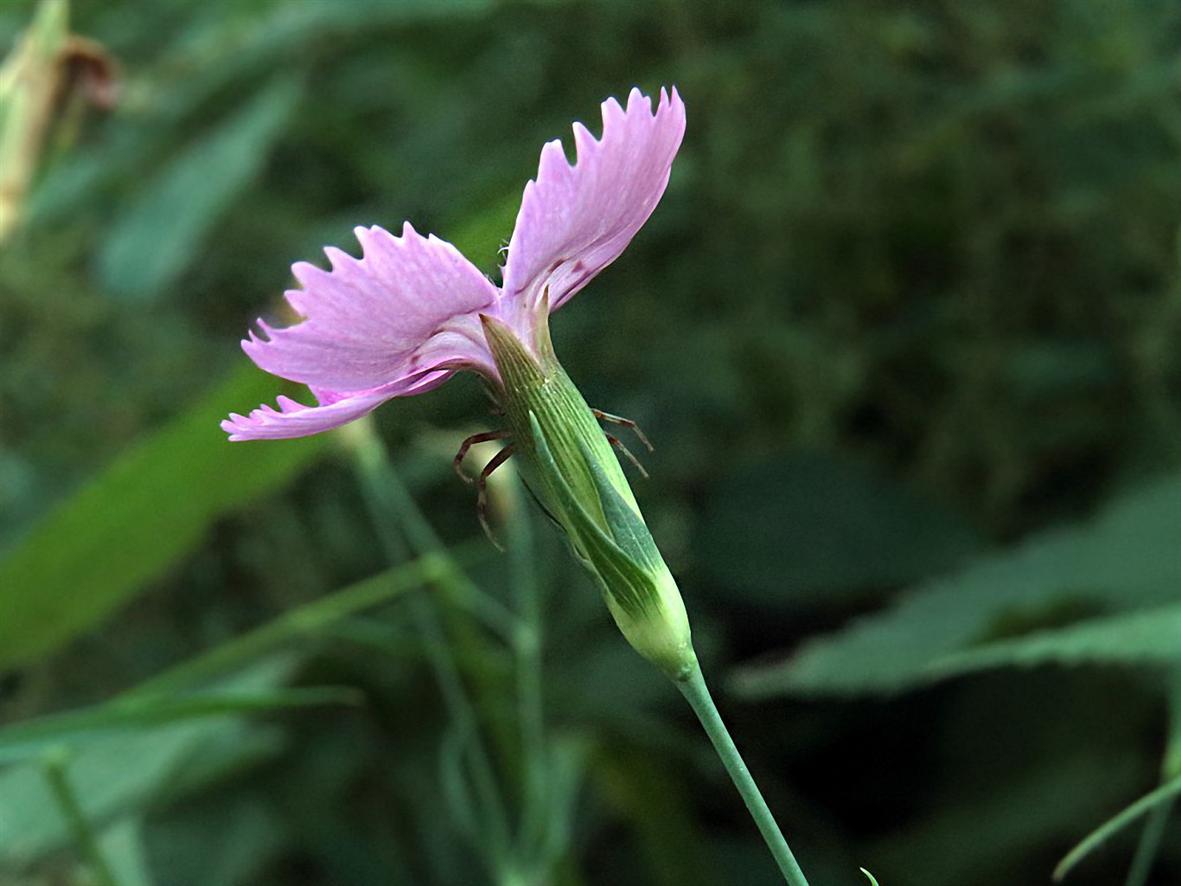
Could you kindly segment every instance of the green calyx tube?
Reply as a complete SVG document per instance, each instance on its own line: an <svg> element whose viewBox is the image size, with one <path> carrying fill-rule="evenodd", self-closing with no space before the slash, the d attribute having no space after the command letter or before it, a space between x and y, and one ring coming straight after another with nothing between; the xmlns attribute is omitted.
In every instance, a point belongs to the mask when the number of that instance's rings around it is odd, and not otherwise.
<svg viewBox="0 0 1181 886"><path fill-rule="evenodd" d="M548 305L539 306L533 343L524 344L513 330L496 318L482 316L484 331L502 381L495 393L506 415L523 476L543 508L564 531L574 553L599 584L611 614L630 645L676 681L686 680L697 668L687 615L678 587L652 539L624 473L592 410L556 359L548 333Z"/></svg>

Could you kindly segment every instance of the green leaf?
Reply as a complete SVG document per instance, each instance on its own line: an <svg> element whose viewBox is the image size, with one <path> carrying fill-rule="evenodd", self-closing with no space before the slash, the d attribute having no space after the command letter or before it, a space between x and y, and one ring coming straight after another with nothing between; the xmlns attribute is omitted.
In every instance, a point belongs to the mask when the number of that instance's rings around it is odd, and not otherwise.
<svg viewBox="0 0 1181 886"><path fill-rule="evenodd" d="M204 139L197 142L144 185L137 199L114 221L100 256L99 267L104 286L120 297L144 299L162 293L201 251L202 239L256 174L301 95L298 81L287 76L274 81Z"/></svg>
<svg viewBox="0 0 1181 886"><path fill-rule="evenodd" d="M152 886L154 879L151 874L146 848L144 844L142 822L135 818L125 818L115 822L100 837L100 847L116 878L119 886Z"/></svg>
<svg viewBox="0 0 1181 886"><path fill-rule="evenodd" d="M158 726L186 720L302 707L356 703L359 697L355 690L342 687L313 687L259 691L211 691L176 697L133 698L25 721L0 729L0 764L32 759L54 747L111 732Z"/></svg>
<svg viewBox="0 0 1181 886"><path fill-rule="evenodd" d="M262 445L228 443L218 424L228 411L275 397L277 382L246 363L230 378L174 420L124 453L94 480L42 519L0 564L0 668L29 661L89 629L192 551L214 521L281 487L328 448L324 437Z"/></svg>
<svg viewBox="0 0 1181 886"><path fill-rule="evenodd" d="M118 816L144 809L150 802L175 799L201 787L242 766L274 753L281 747L281 736L273 729L244 722L242 716L232 715L214 718L202 718L87 737L71 745L70 778L87 819L99 828ZM6 767L0 774L0 880L6 863L19 867L68 841L71 837L43 775L39 755L34 762ZM272 659L226 681L218 688L227 693L258 694L273 689L290 674L291 662Z"/></svg>
<svg viewBox="0 0 1181 886"><path fill-rule="evenodd" d="M396 567L286 612L266 624L176 666L136 687L127 695L134 697L172 692L194 686L258 659L297 639L314 636L355 613L371 608L432 581L449 571L450 566L437 556L428 555L415 561ZM486 556L486 544L471 548Z"/></svg>
<svg viewBox="0 0 1181 886"><path fill-rule="evenodd" d="M150 824L151 858L165 861L166 867L161 880L169 886L243 886L264 881L267 864L288 844L284 826L291 811L288 804L278 804L264 792L232 789L212 792L169 809L166 817L156 817ZM118 886L133 886L121 882Z"/></svg>
<svg viewBox="0 0 1181 886"><path fill-rule="evenodd" d="M605 591L611 595L623 610L633 615L643 611L648 601L656 595L651 575L615 542L591 516L571 488L556 462L535 415L531 411L529 416L541 468L548 475L547 480L571 522L567 529L576 534L581 556L586 556L586 565L601 581Z"/></svg>
<svg viewBox="0 0 1181 886"><path fill-rule="evenodd" d="M822 604L866 592L890 589L923 579L958 565L980 548L980 540L964 522L860 464L818 453L796 453L775 461L742 468L719 483L710 497L695 544L701 565L714 585L755 604L788 607Z"/></svg>
<svg viewBox="0 0 1181 886"><path fill-rule="evenodd" d="M650 570L660 569L662 558L644 520L631 504L627 502L611 482L598 459L581 438L579 446L590 472L608 528L615 541L633 563Z"/></svg>
<svg viewBox="0 0 1181 886"><path fill-rule="evenodd" d="M1176 631L1179 616L1172 607L1151 613L1131 614L1059 631L1033 634L1024 641L1006 639L1054 622L1073 621L1098 609L1130 609L1176 600L1181 591L1181 557L1177 557L1177 527L1181 525L1181 476L1171 475L1152 486L1119 499L1089 525L1043 532L1011 551L985 558L954 574L920 587L880 614L859 621L832 635L806 643L799 653L785 662L744 669L735 680L736 690L755 697L784 693L849 693L898 691L965 670L1051 660L1159 661L1176 657L1169 649L1169 627Z"/></svg>
<svg viewBox="0 0 1181 886"><path fill-rule="evenodd" d="M895 675L899 688L907 688L970 673L1006 667L1032 667L1051 664L1064 666L1095 665L1168 665L1181 661L1181 603L1091 619L1059 629L1034 631L1021 637L991 642L933 657L904 676Z"/></svg>
<svg viewBox="0 0 1181 886"><path fill-rule="evenodd" d="M1181 603L1167 606L1091 619L1060 629L1039 631L1017 638L988 643L943 656L932 661L927 667L927 677L933 680L966 673L1002 667L1027 667L1045 664L1074 665L1091 664L1126 665L1167 664L1181 660Z"/></svg>

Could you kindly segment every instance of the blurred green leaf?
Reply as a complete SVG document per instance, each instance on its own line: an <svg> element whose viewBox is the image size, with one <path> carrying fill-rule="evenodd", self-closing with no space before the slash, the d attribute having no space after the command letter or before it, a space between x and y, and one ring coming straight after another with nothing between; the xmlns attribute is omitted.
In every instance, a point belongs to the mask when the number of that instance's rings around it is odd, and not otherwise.
<svg viewBox="0 0 1181 886"><path fill-rule="evenodd" d="M154 881L151 872L144 843L142 822L138 818L128 817L114 822L100 837L100 847L117 880L118 886L153 886Z"/></svg>
<svg viewBox="0 0 1181 886"><path fill-rule="evenodd" d="M173 421L123 454L97 478L46 516L0 563L0 667L29 661L91 627L192 551L215 520L281 487L326 449L326 438L318 437L263 446L228 443L218 424L228 411L274 398L276 381L244 363L236 373Z"/></svg>
<svg viewBox="0 0 1181 886"><path fill-rule="evenodd" d="M1165 664L1181 660L1181 605L1171 605L1087 620L1061 629L1038 631L1018 638L988 643L946 655L931 662L927 667L927 679L934 680L960 674L1000 667L1026 667L1051 663L1063 665L1110 664L1126 665Z"/></svg>
<svg viewBox="0 0 1181 886"><path fill-rule="evenodd" d="M150 803L167 801L206 785L238 767L275 752L280 741L273 730L247 724L239 715L204 719L95 736L77 744L70 758L70 779L88 820L100 827L117 816L145 809ZM10 766L0 771L0 880L8 864L17 869L43 854L66 843L70 834L43 776L39 760ZM227 692L258 693L273 688L290 674L290 661L271 660L223 682L221 689Z"/></svg>
<svg viewBox="0 0 1181 886"><path fill-rule="evenodd" d="M696 545L700 564L712 582L753 604L792 607L910 583L955 566L980 547L980 541L967 524L862 465L821 453L797 453L776 461L744 468L726 478L714 490L702 520Z"/></svg>
<svg viewBox="0 0 1181 886"><path fill-rule="evenodd" d="M1075 660L1088 654L1126 660L1171 655L1169 629L1181 615L1171 607L1164 614L1173 621L1152 624L1161 614L1130 614L1106 625L1082 626L1066 632L982 648L974 661L970 649L997 639L996 634L1018 634L1051 620L1075 619L1093 608L1127 609L1175 599L1181 592L1181 559L1177 552L1177 527L1181 525L1181 475L1171 475L1144 489L1118 499L1089 525L1040 533L1009 552L993 555L907 594L888 609L829 636L808 642L787 662L743 669L733 682L738 691L753 696L814 692L847 693L898 691L960 669L1053 659Z"/></svg>
<svg viewBox="0 0 1181 886"><path fill-rule="evenodd" d="M937 524L965 515L993 539L1015 539L1096 501L1115 479L1178 464L1181 317L1173 236L1181 203L1178 5L1024 2L664 4L402 0L126 0L75 4L78 29L118 51L125 89L111 117L63 107L19 235L0 260L0 511L5 547L152 416L171 414L171 388L192 391L275 289L289 263L329 242L355 253L354 223L411 221L454 242L489 271L542 145L580 119L596 133L601 99L675 80L689 106L689 125L665 198L623 257L554 320L559 353L596 404L637 418L661 445L644 505L671 562L702 579L696 630L703 661L778 643L791 650L895 590L962 567ZM390 578L343 602L391 601L361 618L319 609L308 630L284 617L132 690L166 699L277 649L316 649L308 680L363 684L374 716L291 716L291 742L275 723L241 725L235 716L80 738L79 787L104 824L138 818L159 878L172 886L264 886L286 882L468 884L486 879L450 822L438 785L439 736L446 718ZM1156 762L1157 674L1092 668L972 679L889 703L776 703L731 711L771 802L787 812L813 883L864 884L860 863L888 886L991 886L1042 882L1066 846L1145 787ZM656 870L709 879L711 860L729 883L770 883L766 853L728 795L702 783L675 696L619 642L595 592L546 532L535 562L547 599L544 681L551 740L622 743L667 763L636 783L638 814L671 810L702 833L646 822L647 865L624 807L593 791L572 793L571 839L554 883L645 884ZM160 665L383 567L375 536L342 465L325 465L290 494L272 498L194 540L162 592L131 606L99 636L0 681L0 715L54 710L117 693ZM97 293L108 237L183 162L279 77L300 77L306 98L272 140L260 174L224 202L191 242L171 246L172 283L134 294L159 268L123 268L131 289ZM1177 587L1091 589L1115 570L1079 543L1060 552L1080 565L1052 594L1019 585L1010 596L933 604L899 641L922 662L985 654L999 644L1069 640L1076 628L1178 603ZM386 409L376 419L443 539L466 538L475 526L471 496L449 476L439 442L474 420L478 382L468 377ZM481 713L503 739L494 746L512 805L521 798L511 658L483 645L461 655ZM729 467L774 459L787 441L832 453L815 476L766 486L748 470L749 507L726 502ZM53 845L40 801L0 774L1 830ZM0 1L0 55L29 21L34 1ZM70 876L64 851L0 882L53 883ZM1079 879L1118 883L1127 858L1094 855ZM202 728L175 766L158 764L153 745ZM503 562L475 578L494 599L512 599ZM47 591L65 622L90 588ZM152 235L167 241L192 207L177 203ZM172 545L168 518L154 537L133 533L128 549ZM1181 854L1166 840L1155 876L1171 883ZM713 539L709 510L729 510L725 534ZM935 508L910 494L920 487L938 493ZM853 668L890 667L889 653Z"/></svg>
<svg viewBox="0 0 1181 886"><path fill-rule="evenodd" d="M115 219L102 250L98 264L104 286L118 297L145 298L162 294L201 251L203 238L261 167L269 151L302 93L299 80L284 76L272 82L244 106L143 185L137 198Z"/></svg>
<svg viewBox="0 0 1181 886"><path fill-rule="evenodd" d="M1064 666L1097 665L1168 665L1181 661L1181 604L1169 605L1090 619L1058 629L1034 631L1021 637L985 643L957 651L935 656L906 674L894 674L892 689L901 690L975 672L1008 667L1032 667L1051 664ZM753 676L739 679L761 679Z"/></svg>
<svg viewBox="0 0 1181 886"><path fill-rule="evenodd" d="M272 798L255 791L215 791L211 795L185 804L181 809L171 811L165 820L153 822L150 834L152 857L167 860L167 886L243 886L261 881L259 868L278 850L285 845L282 812L276 808Z"/></svg>
<svg viewBox="0 0 1181 886"><path fill-rule="evenodd" d="M173 697L131 698L25 721L0 729L0 763L26 761L58 745L66 745L102 734L163 725L186 720L302 707L356 703L360 697L356 690L343 687L312 687L248 692L211 691Z"/></svg>
<svg viewBox="0 0 1181 886"><path fill-rule="evenodd" d="M521 200L521 194L514 188L510 193L486 206L481 210L471 215L468 220L449 233L446 238L474 263L488 273L505 260L500 248L506 246L512 231Z"/></svg>
<svg viewBox="0 0 1181 886"><path fill-rule="evenodd" d="M622 742L599 753L591 774L604 800L616 808L617 814L628 822L638 849L646 861L646 882L663 886L703 884L719 882L707 849L702 827L687 796L686 785L682 775L651 759L652 749L646 748L639 752Z"/></svg>
<svg viewBox="0 0 1181 886"><path fill-rule="evenodd" d="M152 695L188 688L241 667L297 639L314 637L340 621L360 611L371 608L425 584L449 570L447 562L434 555L427 555L419 559L393 568L284 613L265 625L226 642L194 658L173 667L131 690L129 697ZM486 547L471 548L485 554Z"/></svg>

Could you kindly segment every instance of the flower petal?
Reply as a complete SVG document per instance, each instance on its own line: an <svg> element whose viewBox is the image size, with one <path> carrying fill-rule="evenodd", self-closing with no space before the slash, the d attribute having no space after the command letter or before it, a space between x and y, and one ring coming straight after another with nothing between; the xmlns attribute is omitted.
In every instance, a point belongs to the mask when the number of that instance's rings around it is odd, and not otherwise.
<svg viewBox="0 0 1181 886"><path fill-rule="evenodd" d="M672 163L681 142L685 125L685 108L674 87L670 95L662 88L656 112L652 112L650 99L634 88L628 98L626 110L611 98L602 104L603 135L597 142L582 124L573 124L578 161L571 167L559 140L550 141L543 147L537 179L527 184L509 247L504 276L505 315L521 316L539 303L542 292L548 287L551 309L556 309L619 256L656 207L666 187Z"/></svg>
<svg viewBox="0 0 1181 886"><path fill-rule="evenodd" d="M253 410L245 417L234 413L220 425L232 441L272 439L285 439L308 436L338 427L363 416L394 395L371 391L337 397L322 394L317 397L321 405L307 406L284 396L277 397L278 409L265 404Z"/></svg>
<svg viewBox="0 0 1181 886"><path fill-rule="evenodd" d="M412 381L434 368L472 368L485 373L492 364L476 314L495 303L497 289L450 244L433 236L421 237L407 222L399 238L378 227L355 229L365 255L358 260L335 248L325 249L333 269L328 272L307 263L297 263L292 270L303 288L285 293L289 304L306 319L291 327L275 329L259 321L264 338L252 333L243 343L244 350L261 368L278 376L334 391L357 391L377 388L402 380Z"/></svg>

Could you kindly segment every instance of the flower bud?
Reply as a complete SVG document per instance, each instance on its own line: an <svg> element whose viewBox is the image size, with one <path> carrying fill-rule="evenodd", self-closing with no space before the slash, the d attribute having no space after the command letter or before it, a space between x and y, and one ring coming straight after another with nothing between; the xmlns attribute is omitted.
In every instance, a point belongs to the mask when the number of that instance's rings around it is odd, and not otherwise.
<svg viewBox="0 0 1181 886"><path fill-rule="evenodd" d="M536 326L536 340L528 348L507 325L492 317L482 316L485 336L496 361L501 383L496 394L508 420L524 478L549 516L564 530L574 554L598 582L610 612L625 637L635 649L675 679L685 679L696 664L687 616L679 591L650 534L621 467L596 418L555 357L543 314Z"/></svg>
<svg viewBox="0 0 1181 886"><path fill-rule="evenodd" d="M99 43L69 33L69 4L63 0L42 0L29 27L8 56L0 61L0 242L15 229L22 216L25 200L39 165L45 158L47 137L54 119L77 93L97 107L109 109L114 105L118 87L115 61Z"/></svg>

